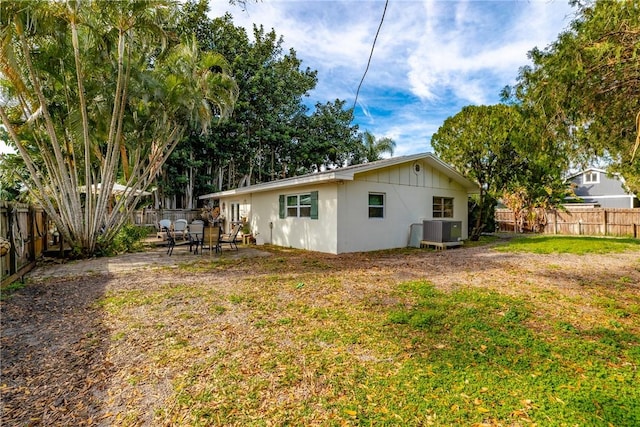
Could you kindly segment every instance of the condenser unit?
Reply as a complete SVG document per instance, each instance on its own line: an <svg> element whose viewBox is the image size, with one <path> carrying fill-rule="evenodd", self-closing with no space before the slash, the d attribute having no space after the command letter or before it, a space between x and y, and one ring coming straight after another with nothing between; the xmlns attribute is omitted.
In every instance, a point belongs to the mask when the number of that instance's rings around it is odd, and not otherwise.
<svg viewBox="0 0 640 427"><path fill-rule="evenodd" d="M423 242L441 243L460 242L462 237L462 225L461 221L430 220L423 220Z"/></svg>

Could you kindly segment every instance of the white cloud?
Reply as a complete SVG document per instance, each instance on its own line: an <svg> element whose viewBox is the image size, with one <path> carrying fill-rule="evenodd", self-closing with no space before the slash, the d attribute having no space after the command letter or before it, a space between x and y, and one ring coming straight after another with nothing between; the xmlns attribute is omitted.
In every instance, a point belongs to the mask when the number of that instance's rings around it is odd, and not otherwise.
<svg viewBox="0 0 640 427"><path fill-rule="evenodd" d="M538 44L545 46L558 35L560 25L568 7L540 1L498 2L475 2L471 1L451 2L430 0L424 3L426 21L423 26L413 28L418 35L419 43L408 59L409 69L407 76L413 93L423 99L433 100L449 89L455 96L473 103L484 103L498 94L486 92L495 89L495 84L485 86L484 94L479 80L488 78L504 85L511 83L519 67L528 63L526 53ZM549 20L549 14L554 14L555 20Z"/></svg>
<svg viewBox="0 0 640 427"><path fill-rule="evenodd" d="M378 137L389 136L397 142L396 154L408 154L425 150L432 135L447 117L454 115L466 104L489 104L497 102L500 89L514 81L520 67L528 63L527 52L536 46L544 49L568 25L570 8L565 0L390 0L375 48L371 64L359 96L355 121ZM269 0L248 3L246 13L222 0L211 2L213 16L220 16L226 8L232 10L235 24L249 29L254 21L284 37L286 49L293 46L305 67L318 70L318 85L309 98L311 103L332 101L336 98L346 100L349 108L353 103L357 87L363 75L384 7L384 0L371 1Z"/></svg>

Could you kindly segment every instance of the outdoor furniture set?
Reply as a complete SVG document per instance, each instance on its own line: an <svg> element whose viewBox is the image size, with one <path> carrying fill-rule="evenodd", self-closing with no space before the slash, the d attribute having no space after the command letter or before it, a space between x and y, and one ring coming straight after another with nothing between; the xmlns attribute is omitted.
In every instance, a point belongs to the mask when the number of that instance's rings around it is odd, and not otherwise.
<svg viewBox="0 0 640 427"><path fill-rule="evenodd" d="M230 249L239 250L236 242L239 233L242 228L242 224L236 224L229 234L222 233L222 227L218 225L205 225L202 220L195 220L189 225L185 219L179 219L172 224L170 220L164 220L160 221L160 228L162 235L157 237L162 237L166 236L167 244L167 254L171 256L176 245L176 239L188 240L189 247L189 251L195 254L202 253L204 249L214 250L217 253L221 253L224 245L228 245Z"/></svg>

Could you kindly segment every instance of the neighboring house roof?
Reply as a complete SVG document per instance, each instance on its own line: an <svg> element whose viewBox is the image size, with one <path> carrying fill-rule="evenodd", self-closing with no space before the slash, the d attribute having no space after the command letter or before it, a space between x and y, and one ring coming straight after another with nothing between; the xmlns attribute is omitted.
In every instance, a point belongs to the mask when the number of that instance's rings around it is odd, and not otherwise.
<svg viewBox="0 0 640 427"><path fill-rule="evenodd" d="M571 175L566 178L564 182L569 182L574 180L574 179L583 175L590 172L597 172L608 178L619 181L621 185L622 190L627 194L634 195L626 184L624 177L618 173L610 173L605 170L597 168L589 168L576 173ZM594 185L590 184L581 183L577 185Z"/></svg>
<svg viewBox="0 0 640 427"><path fill-rule="evenodd" d="M470 193L476 193L480 190L477 185L463 176L448 164L438 158L431 153L422 153L412 155L402 156L330 170L292 177L225 191L207 194L198 197L204 199L217 198L252 193L268 191L312 184L321 184L342 181L353 181L356 174L388 167L404 163L421 160L438 170L450 178L458 182Z"/></svg>
<svg viewBox="0 0 640 427"><path fill-rule="evenodd" d="M617 177L621 180L624 181L623 177L618 173L610 173L603 169L595 168L589 168L580 171L568 176L565 180L565 181L569 181L588 172L599 172L608 176Z"/></svg>

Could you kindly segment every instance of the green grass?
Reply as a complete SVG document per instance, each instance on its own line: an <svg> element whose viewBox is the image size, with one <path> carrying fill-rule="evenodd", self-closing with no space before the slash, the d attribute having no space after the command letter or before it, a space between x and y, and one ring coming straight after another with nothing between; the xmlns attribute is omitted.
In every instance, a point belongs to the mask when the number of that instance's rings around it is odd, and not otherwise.
<svg viewBox="0 0 640 427"><path fill-rule="evenodd" d="M597 287L578 288L579 298L535 286L535 277L515 279L510 294L460 283L452 290L441 290L425 279L396 282L358 265L344 271L339 258L321 257L316 260L299 254L285 258L245 260L245 276L215 286L214 274L204 274L202 283L162 285L144 292L131 290L108 293L100 303L113 326L111 344L135 352L136 366L127 366L129 396L139 396L161 377L170 379L170 394L153 408L154 425L215 425L357 425L361 426L448 425L640 426L640 302L630 270ZM141 409L133 404L123 416L132 418L123 425L142 424ZM274 262L285 274L273 274ZM550 266L552 275L558 267Z"/></svg>
<svg viewBox="0 0 640 427"><path fill-rule="evenodd" d="M495 235L481 235L477 241L473 241L469 239L468 239L464 241L464 247L466 248L486 245L487 244L495 242L499 239L499 237Z"/></svg>
<svg viewBox="0 0 640 427"><path fill-rule="evenodd" d="M616 238L569 236L558 236L533 235L515 238L504 245L498 246L495 250L509 252L528 252L540 254L565 253L582 255L587 254L595 254L614 253L640 249L640 240L629 238Z"/></svg>
<svg viewBox="0 0 640 427"><path fill-rule="evenodd" d="M449 294L435 291L427 282L411 283L412 292L421 294L418 304L411 309L392 313L389 317L390 323L403 326L402 333L410 334L418 349L395 376L376 380L376 387L402 389L402 396L383 397L390 412L406 412L406 405L413 405L415 413L436 413L440 422L462 424L491 420L512 423L537 423L541 425L635 425L640 422L640 392L631 385L639 379L635 367L639 361L640 335L603 327L581 331L568 324L560 331L542 331L531 327L528 322L532 308L523 300L480 290L463 290ZM361 417L377 422L384 420L370 411ZM426 368L429 375L415 375Z"/></svg>
<svg viewBox="0 0 640 427"><path fill-rule="evenodd" d="M14 282L0 287L0 301L3 301L9 299L13 293L25 287L25 284L22 282L16 281Z"/></svg>

